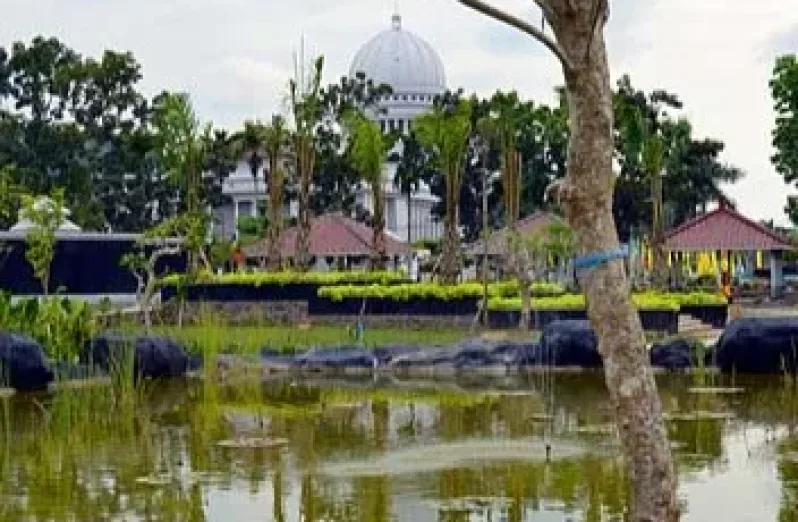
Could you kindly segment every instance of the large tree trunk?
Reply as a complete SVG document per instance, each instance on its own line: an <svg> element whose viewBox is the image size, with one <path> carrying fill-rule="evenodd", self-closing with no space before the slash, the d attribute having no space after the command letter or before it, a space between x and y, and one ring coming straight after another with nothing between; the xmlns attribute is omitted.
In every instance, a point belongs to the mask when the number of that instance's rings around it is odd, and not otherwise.
<svg viewBox="0 0 798 522"><path fill-rule="evenodd" d="M372 270L383 270L385 267L386 251L385 228L385 196L380 174L377 182L372 183L372 191L374 199L374 214L371 267Z"/></svg>
<svg viewBox="0 0 798 522"><path fill-rule="evenodd" d="M581 276L586 295L589 317L599 339L599 348L604 360L605 375L628 465L633 492L630 520L641 522L678 521L677 480L662 416L662 409L652 371L638 314L632 303L623 261L617 259L600 265ZM612 170L613 134L613 111L609 69L603 32L604 12L596 10L595 0L552 1L549 17L561 47L571 63L566 72L571 132L568 161L568 173L558 192L582 254L613 251L620 247L612 212L614 177Z"/></svg>

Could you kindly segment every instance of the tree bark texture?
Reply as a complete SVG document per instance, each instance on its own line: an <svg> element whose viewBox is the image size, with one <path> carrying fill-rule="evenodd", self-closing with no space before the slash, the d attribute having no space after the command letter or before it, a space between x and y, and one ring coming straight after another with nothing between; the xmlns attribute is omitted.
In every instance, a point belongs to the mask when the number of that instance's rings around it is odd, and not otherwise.
<svg viewBox="0 0 798 522"><path fill-rule="evenodd" d="M299 270L305 271L310 269L309 243L311 230L310 214L311 180L314 166L315 152L312 137L300 136L297 140L296 148L297 158L297 170L299 174L299 218L296 251L296 265Z"/></svg>
<svg viewBox="0 0 798 522"><path fill-rule="evenodd" d="M677 479L662 415L661 404L650 364L640 320L631 300L629 285L622 259L600 264L580 277L586 295L588 314L599 340L599 348L604 360L605 376L628 465L628 470L633 492L630 520L638 522L669 522L678 520ZM620 247L612 212L612 204L615 176L612 170L613 134L613 110L609 68L603 31L609 8L605 0L541 0L558 41L570 63L565 69L571 131L568 160L568 174L557 194L565 209L567 219L576 236L581 254L613 251Z"/></svg>
<svg viewBox="0 0 798 522"><path fill-rule="evenodd" d="M279 164L279 159L274 152L269 158L270 164L269 171L268 190L269 212L267 234L268 247L267 245L268 264L269 270L278 271L282 268L282 234L283 218L282 213L284 173Z"/></svg>
<svg viewBox="0 0 798 522"><path fill-rule="evenodd" d="M445 284L455 284L460 274L461 262L459 222L460 176L458 167L458 172L449 172L446 178L446 189L447 195L444 228L444 234L441 257L440 269L441 281Z"/></svg>

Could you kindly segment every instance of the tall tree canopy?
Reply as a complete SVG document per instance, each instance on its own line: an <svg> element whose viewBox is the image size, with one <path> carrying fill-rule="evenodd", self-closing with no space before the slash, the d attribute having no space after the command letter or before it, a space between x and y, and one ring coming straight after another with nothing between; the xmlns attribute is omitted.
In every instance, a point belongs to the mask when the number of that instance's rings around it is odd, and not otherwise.
<svg viewBox="0 0 798 522"><path fill-rule="evenodd" d="M798 56L793 54L783 56L777 59L770 85L776 116L775 127L773 131L773 145L776 151L772 158L773 165L787 183L794 184L798 181ZM793 223L798 225L798 202L790 198L785 210Z"/></svg>

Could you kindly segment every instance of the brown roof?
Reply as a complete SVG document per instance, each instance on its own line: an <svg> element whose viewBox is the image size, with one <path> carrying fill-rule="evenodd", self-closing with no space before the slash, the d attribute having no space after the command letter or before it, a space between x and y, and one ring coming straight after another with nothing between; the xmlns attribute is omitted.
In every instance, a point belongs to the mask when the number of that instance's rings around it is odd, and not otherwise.
<svg viewBox="0 0 798 522"><path fill-rule="evenodd" d="M721 206L715 210L684 223L680 226L668 232L665 237L665 249L671 251L696 251L711 250L734 251L779 251L795 249L788 239L762 225L751 220L725 205Z"/></svg>
<svg viewBox="0 0 798 522"><path fill-rule="evenodd" d="M530 215L517 221L516 226L516 230L520 235L530 237L543 231L556 220L558 219L556 215L549 212L541 211L537 211ZM500 255L504 255L507 247L507 234L506 228L492 233L488 239L488 255L493 256ZM478 240L467 248L467 254L471 256L480 256L484 254L483 240Z"/></svg>
<svg viewBox="0 0 798 522"><path fill-rule="evenodd" d="M309 255L318 257L327 256L339 257L344 256L370 256L373 234L373 229L364 224L347 217L339 213L332 213L316 217L311 219L311 230L309 240ZM293 227L284 231L282 235L282 255L289 258L295 256L298 227ZM386 232L385 240L386 246L386 254L389 256L406 255L409 251L406 244L394 238ZM258 258L267 256L268 245L266 240L262 240L243 248L245 255L249 258Z"/></svg>

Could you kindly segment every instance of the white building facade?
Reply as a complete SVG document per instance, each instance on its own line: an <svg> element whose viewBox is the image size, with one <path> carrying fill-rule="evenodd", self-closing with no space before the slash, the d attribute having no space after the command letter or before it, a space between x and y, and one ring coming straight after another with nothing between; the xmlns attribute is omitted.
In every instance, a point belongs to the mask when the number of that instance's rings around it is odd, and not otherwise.
<svg viewBox="0 0 798 522"><path fill-rule="evenodd" d="M438 53L424 40L403 28L401 17L396 13L392 18L390 28L376 35L360 48L353 59L349 73L353 77L358 73L363 73L376 84L388 84L394 92L380 101L378 111L371 115L380 125L384 132L397 131L406 134L412 129L414 119L432 109L434 97L446 91L445 69ZM394 182L397 164L393 162L387 162L384 173L386 201L386 227L391 234L412 241L441 238L443 231L442 223L433 216L432 209L438 200L425 185L412 194L409 201L406 194L402 194ZM358 191L357 200L366 209L373 211L373 198L368 188ZM395 152L402 153L399 145Z"/></svg>
<svg viewBox="0 0 798 522"><path fill-rule="evenodd" d="M406 134L412 128L413 120L431 109L434 97L446 90L444 66L437 52L424 40L403 28L400 15L393 15L389 29L379 33L362 46L353 59L349 73L352 77L362 72L376 84L388 84L394 92L380 101L379 110L370 115L379 124L385 133L396 130ZM384 172L386 231L403 240L439 239L443 232L443 225L431 212L438 199L425 184L409 197L401 192L394 182L397 163L387 161ZM263 166L253 175L249 162L241 160L232 174L223 183L223 193L231 198L233 204L215 209L215 232L226 237L236 237L238 218L245 216L259 216L259 209L266 204L266 189ZM368 187L363 186L357 191L356 202L369 212L373 212L373 197ZM285 209L286 214L295 216L297 212L296 203ZM402 152L398 145L394 152Z"/></svg>

